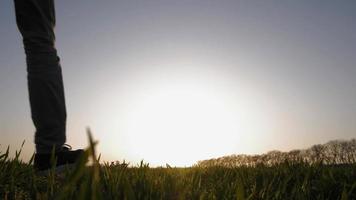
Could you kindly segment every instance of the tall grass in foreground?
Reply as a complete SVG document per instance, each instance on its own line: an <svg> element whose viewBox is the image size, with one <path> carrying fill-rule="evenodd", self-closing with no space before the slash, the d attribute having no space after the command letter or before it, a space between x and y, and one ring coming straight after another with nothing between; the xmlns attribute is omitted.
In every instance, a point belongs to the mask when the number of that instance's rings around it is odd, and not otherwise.
<svg viewBox="0 0 356 200"><path fill-rule="evenodd" d="M304 163L284 163L273 166L237 167L233 168L219 167L213 167L201 168L197 167L181 168L150 168L148 164L141 161L140 165L135 167L129 167L127 163L121 162L100 164L95 152L95 144L89 132L90 147L86 149L85 154L74 170L68 171L63 174L56 175L53 171L46 176L36 176L32 166L32 158L27 164L18 159L22 150L18 151L13 159L9 159L9 150L0 154L0 199L124 199L248 199L343 199L356 199L356 164L328 166L319 164L311 165ZM87 166L86 162L88 158L92 160L92 165Z"/></svg>

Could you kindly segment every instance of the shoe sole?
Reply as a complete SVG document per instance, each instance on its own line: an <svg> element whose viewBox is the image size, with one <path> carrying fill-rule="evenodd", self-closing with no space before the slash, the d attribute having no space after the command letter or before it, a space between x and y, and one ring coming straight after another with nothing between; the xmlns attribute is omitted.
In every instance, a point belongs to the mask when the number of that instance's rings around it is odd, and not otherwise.
<svg viewBox="0 0 356 200"><path fill-rule="evenodd" d="M54 173L57 175L62 173L68 170L72 170L74 169L76 164L74 162L73 164L69 164L58 166L54 169ZM36 175L41 176L45 176L49 175L52 170L53 169L47 169L45 170L38 171L37 170Z"/></svg>

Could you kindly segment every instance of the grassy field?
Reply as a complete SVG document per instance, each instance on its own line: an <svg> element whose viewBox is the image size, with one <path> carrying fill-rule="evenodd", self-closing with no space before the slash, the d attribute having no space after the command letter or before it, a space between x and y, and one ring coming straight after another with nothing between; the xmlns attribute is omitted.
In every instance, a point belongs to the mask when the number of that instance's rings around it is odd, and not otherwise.
<svg viewBox="0 0 356 200"><path fill-rule="evenodd" d="M328 199L337 200L356 199L356 164L349 165L329 166L317 164L311 165L304 163L285 163L274 166L236 167L232 168L222 167L209 167L203 168L199 167L181 168L150 168L148 163L141 162L139 166L129 167L127 163L112 163L100 164L95 154L94 144L90 138L91 145L86 151L85 155L75 168L62 174L56 174L50 171L47 176L36 176L32 166L32 159L27 164L19 160L20 151L14 158L10 159L7 152L0 153L0 199L134 199ZM92 165L85 164L88 158L92 160Z"/></svg>

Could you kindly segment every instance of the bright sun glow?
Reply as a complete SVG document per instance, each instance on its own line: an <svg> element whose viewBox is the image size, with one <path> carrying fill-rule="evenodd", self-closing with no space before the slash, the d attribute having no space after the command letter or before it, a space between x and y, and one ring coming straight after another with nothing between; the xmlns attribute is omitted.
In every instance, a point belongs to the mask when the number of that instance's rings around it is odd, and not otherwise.
<svg viewBox="0 0 356 200"><path fill-rule="evenodd" d="M270 108L270 102L257 90L242 77L236 77L225 71L216 69L208 64L195 62L187 63L171 60L162 66L142 68L130 66L131 71L125 72L117 83L108 82L109 89L102 91L116 91L117 95L110 99L102 98L100 110L96 106L95 114L102 112L100 120L88 123L101 133L101 142L99 146L99 151L104 153L103 160L125 160L136 166L142 159L152 166L163 166L167 163L172 166L190 166L198 161L238 153L260 153L266 148L263 144L268 140L267 134L274 132L273 119L275 115ZM144 61L149 66L157 66L152 62ZM174 67L171 63L177 63ZM112 88L114 84L118 88Z"/></svg>
<svg viewBox="0 0 356 200"><path fill-rule="evenodd" d="M257 131L254 123L261 123L246 115L251 114L257 116L253 112L254 108L246 108L246 104L242 103L228 95L216 88L209 87L207 83L199 84L186 81L182 82L167 81L159 84L154 87L146 86L144 90L136 94L127 111L126 122L126 130L128 150L131 161L138 162L142 159L154 166L164 165L166 163L175 166L187 166L193 164L199 160L235 153L244 146L243 143L246 138L246 134Z"/></svg>
<svg viewBox="0 0 356 200"><path fill-rule="evenodd" d="M148 95L146 99L141 99L130 113L128 128L129 143L133 150L139 157L143 158L153 164L164 162L175 165L180 165L189 164L204 156L207 150L212 149L218 154L230 150L216 145L223 142L221 133L238 135L238 133L233 133L234 118L221 100L205 91L200 91L195 88L187 87L174 88L167 86ZM226 148L231 148L227 144Z"/></svg>

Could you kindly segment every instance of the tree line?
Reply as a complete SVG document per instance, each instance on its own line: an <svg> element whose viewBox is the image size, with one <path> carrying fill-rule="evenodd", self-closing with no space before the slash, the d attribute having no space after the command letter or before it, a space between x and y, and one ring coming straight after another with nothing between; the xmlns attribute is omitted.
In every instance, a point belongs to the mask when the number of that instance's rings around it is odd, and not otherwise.
<svg viewBox="0 0 356 200"><path fill-rule="evenodd" d="M276 150L270 151L264 154L256 155L235 154L206 160L198 161L194 166L200 167L221 166L227 167L250 166L264 165L271 166L276 165L287 162L292 163L302 163L314 164L318 163L328 165L351 164L356 163L356 139L349 140L333 140L328 142L324 144L318 144L314 145L307 149L296 150L292 150L288 152L284 152Z"/></svg>

